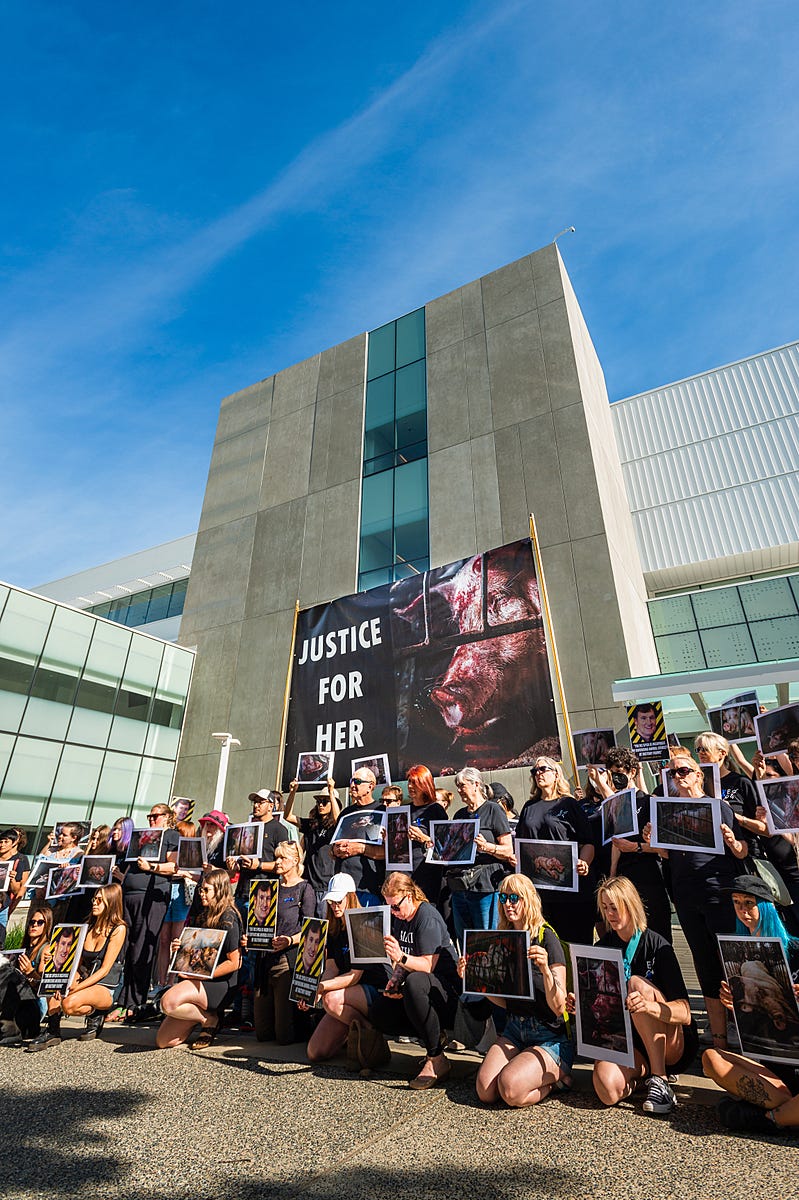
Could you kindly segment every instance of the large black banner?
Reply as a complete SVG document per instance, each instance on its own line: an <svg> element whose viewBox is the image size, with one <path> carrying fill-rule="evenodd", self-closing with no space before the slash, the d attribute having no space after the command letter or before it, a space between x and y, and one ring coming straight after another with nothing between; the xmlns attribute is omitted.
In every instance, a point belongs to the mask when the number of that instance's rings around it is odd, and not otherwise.
<svg viewBox="0 0 799 1200"><path fill-rule="evenodd" d="M468 764L484 769L527 765L540 753L557 753L557 726L545 644L541 603L530 540L526 539L425 573L300 612L298 619L283 774L284 789L295 775L300 752L335 752L334 775L339 786L349 779L352 760L388 754L392 779L403 779L413 763L424 763L437 775L451 774Z"/></svg>

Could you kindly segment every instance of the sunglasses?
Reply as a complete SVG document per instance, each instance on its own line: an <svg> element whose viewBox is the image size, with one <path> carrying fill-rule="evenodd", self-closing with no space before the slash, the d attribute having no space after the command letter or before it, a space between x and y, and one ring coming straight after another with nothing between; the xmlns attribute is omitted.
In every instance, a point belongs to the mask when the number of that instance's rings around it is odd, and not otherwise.
<svg viewBox="0 0 799 1200"><path fill-rule="evenodd" d="M669 769L668 773L670 777L684 778L694 773L695 769L690 767L681 767Z"/></svg>
<svg viewBox="0 0 799 1200"><path fill-rule="evenodd" d="M349 780L350 786L369 786L369 781L353 777Z"/></svg>
<svg viewBox="0 0 799 1200"><path fill-rule="evenodd" d="M518 904L522 897L517 893L513 892L509 893L499 892L498 896L500 904Z"/></svg>
<svg viewBox="0 0 799 1200"><path fill-rule="evenodd" d="M531 769L531 775L534 776L541 773L545 773L553 770L553 768L549 766L538 766Z"/></svg>
<svg viewBox="0 0 799 1200"><path fill-rule="evenodd" d="M327 806L331 804L331 800L327 797L316 799L316 806L319 807Z"/></svg>
<svg viewBox="0 0 799 1200"><path fill-rule="evenodd" d="M164 815L160 813L149 813L146 820L151 821L156 820L160 817Z"/></svg>
<svg viewBox="0 0 799 1200"><path fill-rule="evenodd" d="M401 909L402 905L407 897L404 896L394 903L389 902L389 906L392 912L397 912Z"/></svg>

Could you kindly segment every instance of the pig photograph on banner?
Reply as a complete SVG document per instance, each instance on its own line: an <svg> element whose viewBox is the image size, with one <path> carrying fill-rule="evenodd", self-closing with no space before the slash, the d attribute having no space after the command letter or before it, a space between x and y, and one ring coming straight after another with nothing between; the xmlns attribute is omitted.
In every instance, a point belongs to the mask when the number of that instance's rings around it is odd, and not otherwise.
<svg viewBox="0 0 799 1200"><path fill-rule="evenodd" d="M284 759L284 787L298 752L337 753L337 764L367 757L376 746L387 750L391 779L403 779L411 765L423 761L436 776L453 774L467 764L486 770L528 765L540 754L560 755L539 585L529 538L452 564L301 612L297 622Z"/></svg>

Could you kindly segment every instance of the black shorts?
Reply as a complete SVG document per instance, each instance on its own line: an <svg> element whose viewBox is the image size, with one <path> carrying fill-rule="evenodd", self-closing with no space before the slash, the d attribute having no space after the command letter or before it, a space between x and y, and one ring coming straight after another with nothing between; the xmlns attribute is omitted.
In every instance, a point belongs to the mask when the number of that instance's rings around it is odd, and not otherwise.
<svg viewBox="0 0 799 1200"><path fill-rule="evenodd" d="M681 1074L696 1058L699 1048L699 1039L698 1030L695 1022L692 1017L690 1024L682 1027L684 1043L683 1051L676 1063L666 1065L667 1074ZM643 1042L633 1025L633 1040L634 1048L638 1050L648 1063L647 1055Z"/></svg>

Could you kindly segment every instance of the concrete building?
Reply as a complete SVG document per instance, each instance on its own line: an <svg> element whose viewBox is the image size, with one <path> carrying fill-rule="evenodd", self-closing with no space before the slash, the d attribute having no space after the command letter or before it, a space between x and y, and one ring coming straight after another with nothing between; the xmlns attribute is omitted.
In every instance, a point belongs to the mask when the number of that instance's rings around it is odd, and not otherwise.
<svg viewBox="0 0 799 1200"><path fill-rule="evenodd" d="M308 606L528 536L528 513L535 515L568 705L574 727L622 723L612 692L614 680L657 672L657 654L646 608L647 598L601 367L557 248L551 245L429 303L422 310L314 356L225 399L222 403L179 640L198 651L176 781L177 791L202 798L212 795L219 757L209 733L230 728L243 744L232 756L227 797L233 812L254 784L274 784L278 768L282 715L295 605ZM524 795L526 771L508 781Z"/></svg>

